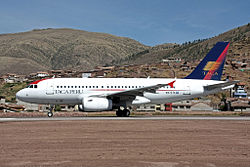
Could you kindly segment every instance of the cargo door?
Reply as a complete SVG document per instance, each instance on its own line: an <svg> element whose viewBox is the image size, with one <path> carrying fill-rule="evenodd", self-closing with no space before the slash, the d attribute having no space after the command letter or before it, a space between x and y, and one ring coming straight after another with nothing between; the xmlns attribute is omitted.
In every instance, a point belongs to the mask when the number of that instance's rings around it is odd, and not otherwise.
<svg viewBox="0 0 250 167"><path fill-rule="evenodd" d="M185 83L185 85L183 95L191 95L190 83L186 82L188 83Z"/></svg>

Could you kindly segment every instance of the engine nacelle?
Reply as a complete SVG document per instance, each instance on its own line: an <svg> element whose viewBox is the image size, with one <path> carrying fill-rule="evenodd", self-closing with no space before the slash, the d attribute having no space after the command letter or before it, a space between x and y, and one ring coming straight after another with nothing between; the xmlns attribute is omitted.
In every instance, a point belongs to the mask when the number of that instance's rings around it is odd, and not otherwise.
<svg viewBox="0 0 250 167"><path fill-rule="evenodd" d="M86 97L88 98L83 98L82 103L83 104L79 105L79 111L99 111L108 110L112 110L112 100L106 98L90 97Z"/></svg>

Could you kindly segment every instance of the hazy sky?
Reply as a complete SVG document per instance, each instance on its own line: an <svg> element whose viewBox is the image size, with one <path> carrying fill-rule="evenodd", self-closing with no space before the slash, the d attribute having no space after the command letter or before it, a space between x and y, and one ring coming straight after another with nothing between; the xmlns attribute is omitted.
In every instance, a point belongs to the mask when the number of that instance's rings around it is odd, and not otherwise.
<svg viewBox="0 0 250 167"><path fill-rule="evenodd" d="M250 0L0 0L0 33L7 33L22 32L42 28L71 28L85 30L95 32L103 32L135 39L144 44L149 45L153 45L171 42L172 43L182 43L186 41L190 41L214 36L231 29L248 23L250 20Z"/></svg>

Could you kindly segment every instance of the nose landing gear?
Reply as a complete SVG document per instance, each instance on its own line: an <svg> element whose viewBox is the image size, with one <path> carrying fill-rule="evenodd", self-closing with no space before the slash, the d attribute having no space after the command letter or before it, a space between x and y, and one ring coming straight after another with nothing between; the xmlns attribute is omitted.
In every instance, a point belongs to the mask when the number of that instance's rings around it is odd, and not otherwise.
<svg viewBox="0 0 250 167"><path fill-rule="evenodd" d="M54 109L55 111L55 106L53 105L51 106L50 107L48 114L47 112L48 117L52 117L53 115Z"/></svg>
<svg viewBox="0 0 250 167"><path fill-rule="evenodd" d="M48 112L48 117L52 117L53 116L53 112Z"/></svg>

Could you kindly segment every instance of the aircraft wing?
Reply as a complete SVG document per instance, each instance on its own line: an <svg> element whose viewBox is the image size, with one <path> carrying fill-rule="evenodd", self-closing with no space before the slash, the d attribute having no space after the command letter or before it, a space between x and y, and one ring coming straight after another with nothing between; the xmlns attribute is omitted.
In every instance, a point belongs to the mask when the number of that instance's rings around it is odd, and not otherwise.
<svg viewBox="0 0 250 167"><path fill-rule="evenodd" d="M139 96L143 96L143 93L146 92L152 93L156 93L156 90L160 88L165 86L169 86L173 88L173 83L174 85L175 80L171 82L166 84L158 84L150 86L134 89L118 92L112 93L108 93L100 96L110 97L119 96L117 97L126 96L134 96L132 97Z"/></svg>
<svg viewBox="0 0 250 167"><path fill-rule="evenodd" d="M241 81L229 81L227 82L221 83L212 85L204 86L204 89L210 91L216 89L221 89L226 88L235 84Z"/></svg>

